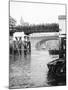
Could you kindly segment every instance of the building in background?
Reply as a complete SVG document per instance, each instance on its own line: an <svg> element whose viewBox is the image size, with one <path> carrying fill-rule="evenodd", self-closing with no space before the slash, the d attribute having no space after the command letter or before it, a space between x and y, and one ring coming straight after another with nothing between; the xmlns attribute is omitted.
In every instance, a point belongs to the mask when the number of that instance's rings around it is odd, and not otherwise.
<svg viewBox="0 0 68 90"><path fill-rule="evenodd" d="M66 16L64 15L60 15L59 17L58 15L59 25L59 29L60 29L59 33L62 34L66 34Z"/></svg>
<svg viewBox="0 0 68 90"><path fill-rule="evenodd" d="M10 16L9 19L9 30L14 30L14 29L16 25L16 20Z"/></svg>
<svg viewBox="0 0 68 90"><path fill-rule="evenodd" d="M10 16L9 17L9 35L12 36L13 36L13 32L14 33L16 29L15 30L16 26L16 20Z"/></svg>
<svg viewBox="0 0 68 90"><path fill-rule="evenodd" d="M22 26L29 26L29 23L28 22L24 22L23 18L22 17L21 15L20 24Z"/></svg>

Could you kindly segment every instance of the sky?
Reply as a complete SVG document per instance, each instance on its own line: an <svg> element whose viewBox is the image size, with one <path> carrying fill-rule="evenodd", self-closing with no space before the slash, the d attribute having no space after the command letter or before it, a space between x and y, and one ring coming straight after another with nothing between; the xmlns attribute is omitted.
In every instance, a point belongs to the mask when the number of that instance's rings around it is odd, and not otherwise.
<svg viewBox="0 0 68 90"><path fill-rule="evenodd" d="M17 25L19 25L21 20L21 16L23 21L24 22L28 22L30 24L39 24L54 23L58 23L58 16L61 15L65 15L65 6L64 5L52 4L48 4L34 3L20 2L10 2L10 16L14 18L17 22Z"/></svg>

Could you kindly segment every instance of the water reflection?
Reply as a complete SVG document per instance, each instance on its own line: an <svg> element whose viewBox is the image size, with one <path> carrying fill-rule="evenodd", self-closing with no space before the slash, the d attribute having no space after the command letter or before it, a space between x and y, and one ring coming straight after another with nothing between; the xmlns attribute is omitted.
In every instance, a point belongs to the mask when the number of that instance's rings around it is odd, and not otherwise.
<svg viewBox="0 0 68 90"><path fill-rule="evenodd" d="M14 55L10 56L10 68L9 72L10 72L9 78L9 82L10 88L19 88L32 87L49 86L51 85L47 83L49 82L47 76L48 78L48 70L47 63L53 60L51 56L50 56L48 51L46 50L36 50L35 45L36 41L37 42L36 40L32 40L31 43L32 44L31 47L31 53L28 53L28 54L24 56L23 52L22 55Z"/></svg>
<svg viewBox="0 0 68 90"><path fill-rule="evenodd" d="M19 88L24 87L22 88L29 87L44 86L48 86L47 81L47 74L48 70L47 65L48 61L50 61L50 59L48 51L44 52L46 51L41 51L41 54L40 51L32 50L31 54L27 54L26 56L22 55L18 56L14 56L14 60L11 62L13 62L10 66L10 87L13 88Z"/></svg>
<svg viewBox="0 0 68 90"><path fill-rule="evenodd" d="M27 86L27 85L29 81L30 77L29 72L30 74L30 67L31 57L32 56L28 55L25 57L22 56L24 55L20 56L17 57L17 55L14 59L17 59L13 61L15 62L14 63L10 65L10 71L9 69L10 73L9 77L10 75L10 80L9 81L10 87L15 88L22 87L20 86L24 87ZM28 61L27 59L28 57Z"/></svg>

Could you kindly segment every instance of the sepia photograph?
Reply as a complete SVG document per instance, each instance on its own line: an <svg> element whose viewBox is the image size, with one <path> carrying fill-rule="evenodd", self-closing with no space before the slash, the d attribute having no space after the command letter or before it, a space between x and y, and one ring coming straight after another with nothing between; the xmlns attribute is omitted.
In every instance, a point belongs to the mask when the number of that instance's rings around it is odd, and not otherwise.
<svg viewBox="0 0 68 90"><path fill-rule="evenodd" d="M67 31L66 33L67 26L66 21L67 17L66 12L66 4L52 3L37 2L23 1L16 1L10 0L9 3L9 88L11 89L30 88L44 87L61 86L66 86L66 37Z"/></svg>

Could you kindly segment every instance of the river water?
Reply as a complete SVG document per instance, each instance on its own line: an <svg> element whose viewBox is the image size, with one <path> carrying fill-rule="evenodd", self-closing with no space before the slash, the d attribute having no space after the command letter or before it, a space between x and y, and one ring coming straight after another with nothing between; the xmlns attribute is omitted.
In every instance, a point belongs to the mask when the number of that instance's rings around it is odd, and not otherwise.
<svg viewBox="0 0 68 90"><path fill-rule="evenodd" d="M55 58L50 55L49 54L48 50L37 50L35 47L35 45L37 41L36 39L31 39L31 53L28 53L25 57L23 53L21 54L23 55L12 55L10 56L9 69L9 87L12 88L26 88L30 87L28 88L35 87L42 87L51 86L47 83L49 82L47 76L48 78L48 69L47 64Z"/></svg>

